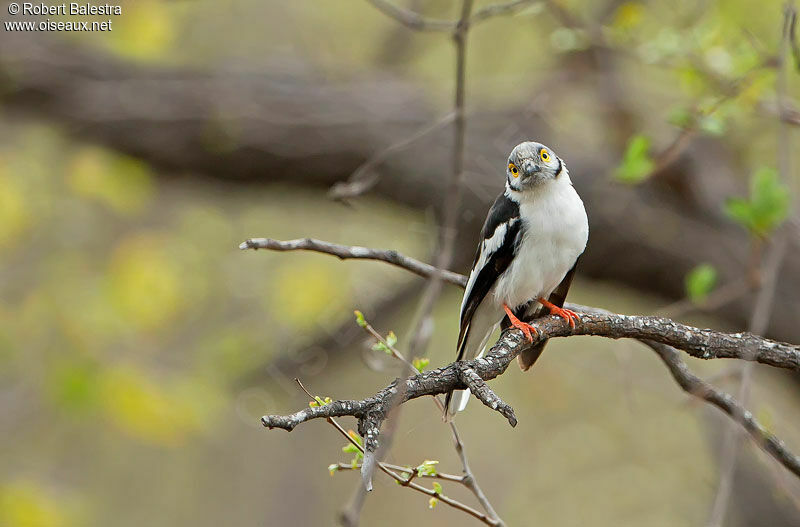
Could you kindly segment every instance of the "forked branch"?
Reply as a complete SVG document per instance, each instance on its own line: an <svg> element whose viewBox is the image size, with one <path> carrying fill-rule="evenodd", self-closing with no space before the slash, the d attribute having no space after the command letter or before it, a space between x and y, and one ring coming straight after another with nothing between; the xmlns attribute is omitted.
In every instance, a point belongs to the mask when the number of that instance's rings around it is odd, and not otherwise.
<svg viewBox="0 0 800 527"><path fill-rule="evenodd" d="M702 359L729 358L748 360L796 371L800 370L800 346L775 341L749 333L727 333L687 326L666 318L620 315L600 309L568 304L570 308L581 313L581 320L572 329L560 317L545 317L534 321L539 333L531 344L516 330L505 331L498 341L484 357L470 361L459 362L393 382L374 396L361 400L339 400L321 407L307 408L290 415L270 415L262 418L263 426L291 431L298 425L311 419L350 416L357 417L367 451L375 451L380 427L391 409L412 399L445 393L455 389L471 389L480 400L505 416L513 426L517 423L512 409L495 394L485 382L502 374L516 355L543 339L576 335L592 335L613 338L635 338L648 345L662 358L674 378L685 391L715 406L737 421L760 446L794 474L800 477L800 459L786 448L785 444L765 428L731 396L720 391L692 374L673 347L681 349L691 355ZM311 250L346 258L374 259L402 267L423 276L439 273L445 281L464 287L465 279L462 275L439 269L396 252L339 245L312 239L295 240L287 242L265 239L250 239L240 245L240 249Z"/></svg>

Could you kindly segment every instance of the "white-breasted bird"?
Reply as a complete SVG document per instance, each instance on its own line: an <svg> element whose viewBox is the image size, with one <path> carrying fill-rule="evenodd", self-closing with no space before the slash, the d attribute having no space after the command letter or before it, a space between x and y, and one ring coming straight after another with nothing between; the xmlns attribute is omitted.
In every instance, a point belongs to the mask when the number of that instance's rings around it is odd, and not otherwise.
<svg viewBox="0 0 800 527"><path fill-rule="evenodd" d="M490 209L484 225L461 305L457 360L467 360L480 356L484 351L490 336L500 322L519 328L531 340L535 328L524 321L537 317L545 307L574 326L577 313L562 308L574 274L577 261L588 241L588 221L583 203L573 186L565 163L546 146L536 142L523 142L515 147L508 158L505 189ZM450 418L465 408L470 392L458 390L447 395L445 417ZM543 351L545 341L519 354L518 361L523 372L531 367Z"/></svg>

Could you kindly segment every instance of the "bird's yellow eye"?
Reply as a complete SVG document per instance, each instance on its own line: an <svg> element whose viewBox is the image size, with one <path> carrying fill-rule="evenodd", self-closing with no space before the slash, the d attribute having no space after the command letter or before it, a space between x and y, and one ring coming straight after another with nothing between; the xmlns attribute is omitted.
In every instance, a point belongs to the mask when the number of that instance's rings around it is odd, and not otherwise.
<svg viewBox="0 0 800 527"><path fill-rule="evenodd" d="M508 167L510 171L514 178L518 177L519 173L518 169L513 163L509 163Z"/></svg>
<svg viewBox="0 0 800 527"><path fill-rule="evenodd" d="M545 149L541 149L539 153L540 157L542 161L547 162L550 160L550 156L549 152Z"/></svg>

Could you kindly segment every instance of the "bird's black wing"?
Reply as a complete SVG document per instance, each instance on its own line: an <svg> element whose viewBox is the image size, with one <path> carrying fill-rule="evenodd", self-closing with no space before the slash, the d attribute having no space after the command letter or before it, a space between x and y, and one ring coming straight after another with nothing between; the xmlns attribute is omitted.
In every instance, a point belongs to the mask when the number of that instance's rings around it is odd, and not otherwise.
<svg viewBox="0 0 800 527"><path fill-rule="evenodd" d="M560 283L550 295L548 299L551 303L559 307L563 307L574 276L579 258L566 274ZM545 340L532 347L524 350L517 356L518 362L522 370L525 371L532 367L543 351L548 341ZM533 304L538 307L534 312L533 317L540 316L542 312L541 306L534 300ZM511 326L507 316L503 321L503 327ZM522 313L515 313L516 316L522 316Z"/></svg>
<svg viewBox="0 0 800 527"><path fill-rule="evenodd" d="M458 340L458 361L463 358L471 320L480 303L489 292L500 275L506 270L513 259L522 231L522 224L519 214L519 205L504 194L500 194L491 207L481 233L481 240L478 246L462 302L460 316L460 330Z"/></svg>

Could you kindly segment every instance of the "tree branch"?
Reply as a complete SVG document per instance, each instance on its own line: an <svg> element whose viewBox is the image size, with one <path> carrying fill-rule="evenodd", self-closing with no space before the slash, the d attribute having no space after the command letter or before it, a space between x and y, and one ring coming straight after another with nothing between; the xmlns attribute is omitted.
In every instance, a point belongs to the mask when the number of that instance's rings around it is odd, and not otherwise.
<svg viewBox="0 0 800 527"><path fill-rule="evenodd" d="M508 2L502 3L492 4L477 10L471 18L470 21L474 23L478 22L497 16L512 14L529 6L537 2L539 0L512 0Z"/></svg>
<svg viewBox="0 0 800 527"><path fill-rule="evenodd" d="M504 373L511 361L528 346L534 345L544 339L574 335L592 335L613 338L634 338L642 341L658 353L682 388L716 406L731 416L742 415L737 420L766 451L793 473L800 477L800 458L788 451L780 440L768 432L731 396L718 391L690 373L671 345L699 358L733 358L753 361L800 372L800 346L774 341L749 333L726 333L696 328L658 317L620 315L600 309L567 303L569 308L581 313L581 319L573 329L559 317L549 316L533 321L539 332L530 344L517 329L507 330L484 357L468 361L457 362L435 370L396 380L372 397L361 400L339 400L321 407L307 408L288 416L270 415L262 417L263 426L291 431L298 425L311 419L353 416L359 420L359 431L365 438L365 444L377 449L377 433L391 408L422 396L444 394L456 389L469 389L486 404L504 415L512 426L516 423L512 408L504 403L483 381L490 380ZM278 250L314 250L344 258L375 259L405 268L422 276L438 273L449 277L447 281L464 287L464 276L439 269L395 252L338 245L309 239L284 242L266 239L252 239L241 244L240 248L274 248Z"/></svg>
<svg viewBox="0 0 800 527"><path fill-rule="evenodd" d="M363 247L342 245L309 238L281 241L268 238L250 238L239 245L239 249L267 249L277 251L307 250L336 256L341 259L362 259L382 261L403 268L423 277L428 278L437 272L441 273L442 280L462 287L466 286L466 278L461 274L445 270L439 270L431 265L403 255L393 250L374 249Z"/></svg>
<svg viewBox="0 0 800 527"><path fill-rule="evenodd" d="M437 31L448 32L453 30L456 26L455 22L446 20L430 19L424 17L416 12L396 5L386 0L368 0L372 5L384 14L410 29L418 31Z"/></svg>
<svg viewBox="0 0 800 527"><path fill-rule="evenodd" d="M674 379L681 387L685 391L691 395L705 401L719 409L739 423L758 445L788 469L796 475L800 476L800 458L790 452L782 441L768 431L740 404L730 395L718 390L710 384L693 374L681 359L678 351L661 343L650 341L642 341L656 352L667 367Z"/></svg>
<svg viewBox="0 0 800 527"><path fill-rule="evenodd" d="M697 358L706 359L725 358L747 360L800 372L800 346L771 340L748 332L726 333L684 325L667 318L648 316L636 316L616 314L585 306L570 304L572 309L585 313L573 330L566 325L552 324L549 318L538 323L545 326L546 338L575 335L592 335L613 338L630 338L652 340L678 348ZM380 260L409 270L422 277L441 272L443 280L464 287L465 277L457 273L439 269L391 250L382 250L353 246L347 246L311 239L292 240L284 242L263 238L245 240L240 246L241 249L254 248L267 248L281 251L294 250L310 250L334 255L342 259L352 258Z"/></svg>
<svg viewBox="0 0 800 527"><path fill-rule="evenodd" d="M504 373L510 363L521 351L543 339L572 334L568 324L558 317L551 316L533 321L539 332L531 345L517 329L506 330L498 341L483 358L453 363L441 368L418 374L401 381L397 379L373 396L362 400L338 400L323 406L306 408L288 416L270 415L262 417L262 424L270 429L279 428L290 431L300 424L313 419L352 416L359 420L359 432L377 442L376 433L391 408L422 396L443 394L456 389L472 389L482 401L501 400L483 381L490 380ZM626 324L619 334L634 337L639 334L643 342L659 354L680 386L686 391L716 406L739 422L763 449L800 478L800 458L788 451L783 442L764 428L754 417L729 395L719 391L692 374L674 349L662 342L648 339L649 329L637 334L636 324ZM625 322L645 317L626 317L622 315L583 312L573 334L594 334L600 336L610 336L616 332L609 320ZM586 332L591 328L602 328L605 324L609 331ZM464 371L470 371L471 380L465 382ZM503 406L498 404L496 410L505 415ZM511 412L510 423L514 426L513 411L508 407ZM570 305L571 309L580 310L583 306ZM800 350L795 350L795 360L800 354ZM604 322L602 317L611 317Z"/></svg>

